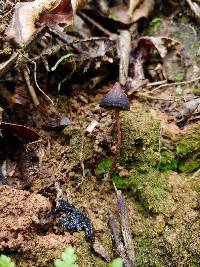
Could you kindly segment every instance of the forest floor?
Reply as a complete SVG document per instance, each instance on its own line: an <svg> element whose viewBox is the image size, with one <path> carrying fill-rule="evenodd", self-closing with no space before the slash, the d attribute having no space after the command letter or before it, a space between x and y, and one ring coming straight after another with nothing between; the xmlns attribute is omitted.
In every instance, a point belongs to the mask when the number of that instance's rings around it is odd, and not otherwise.
<svg viewBox="0 0 200 267"><path fill-rule="evenodd" d="M105 1L89 1L74 17L74 24L61 34L56 24L47 29L39 24L37 30L33 27L30 40L23 41L26 35L15 20L13 27L13 16L24 16L28 10L18 13L15 1L0 2L0 79L1 132L0 147L0 226L0 252L11 257L19 267L40 267L53 266L53 259L58 258L66 246L71 244L75 249L80 267L89 266L104 267L113 259L121 255L115 246L108 221L111 216L118 217L117 195L114 186L125 196L127 207L136 266L147 267L175 266L195 267L200 266L200 183L200 60L200 29L199 18L186 1L162 1L158 4L150 1L152 7L142 7L145 1L141 1L128 18L126 1ZM119 44L123 32L128 32L131 36L129 53L128 76L124 87L130 102L130 111L120 111L120 124L122 141L119 159L109 180L103 182L113 164L116 147L116 138L114 111L99 106L103 98L119 79L119 68L124 50ZM62 223L60 213L55 211L61 197L87 216L83 229L65 229ZM8 27L15 28L14 35L10 39ZM95 242L92 233L87 234L93 224L95 232ZM128 38L122 41L128 43Z"/></svg>

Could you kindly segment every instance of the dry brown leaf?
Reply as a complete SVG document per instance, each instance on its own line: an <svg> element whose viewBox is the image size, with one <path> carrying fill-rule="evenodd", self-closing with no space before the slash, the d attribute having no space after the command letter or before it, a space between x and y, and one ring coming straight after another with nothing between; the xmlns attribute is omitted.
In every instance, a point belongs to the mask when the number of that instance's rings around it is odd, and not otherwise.
<svg viewBox="0 0 200 267"><path fill-rule="evenodd" d="M143 17L148 17L152 10L153 10L154 6L154 0L143 0L145 1L140 1L140 5L139 6L135 5L135 7L133 4L134 9L131 10L129 7L129 12L128 12L130 19L131 22L134 22L138 20ZM131 0L130 3L133 2L139 2L137 1ZM131 8L131 3L130 5Z"/></svg>
<svg viewBox="0 0 200 267"><path fill-rule="evenodd" d="M145 45L149 45L156 48L161 58L164 58L167 54L169 49L176 48L177 50L180 49L180 42L177 40L167 37L159 37L145 36L140 38L138 43L138 47L144 47Z"/></svg>
<svg viewBox="0 0 200 267"><path fill-rule="evenodd" d="M5 35L6 33L7 40L12 40L20 46L23 46L30 38L34 34L36 30L36 23L45 24L51 27L58 28L60 23L65 23L66 26L71 25L73 21L73 16L78 8L84 5L88 0L36 0L32 2L25 2L16 4L14 14L11 22L7 29Z"/></svg>
<svg viewBox="0 0 200 267"><path fill-rule="evenodd" d="M143 17L148 17L151 11L153 10L155 1L153 0L130 0L129 5L127 8L124 4L122 5L118 5L111 8L111 15L115 16L117 20L123 23L127 24L135 22L138 20Z"/></svg>
<svg viewBox="0 0 200 267"><path fill-rule="evenodd" d="M139 4L140 6L141 0L130 0L129 3L129 8L128 12L129 16L131 16L136 8L138 7Z"/></svg>

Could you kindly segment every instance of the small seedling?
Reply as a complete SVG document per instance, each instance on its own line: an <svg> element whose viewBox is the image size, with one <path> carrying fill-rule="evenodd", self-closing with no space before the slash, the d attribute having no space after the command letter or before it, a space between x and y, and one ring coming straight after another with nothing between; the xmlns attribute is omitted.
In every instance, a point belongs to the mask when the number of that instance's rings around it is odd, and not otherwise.
<svg viewBox="0 0 200 267"><path fill-rule="evenodd" d="M183 81L184 77L184 75L180 73L177 73L175 77L176 82L180 82Z"/></svg>
<svg viewBox="0 0 200 267"><path fill-rule="evenodd" d="M14 262L12 261L10 257L7 256L2 254L0 257L0 267L15 267L16 266Z"/></svg>
<svg viewBox="0 0 200 267"><path fill-rule="evenodd" d="M77 255L76 255L74 250L72 246L68 246L64 251L61 255L61 259L55 259L54 264L55 267L76 267L80 266L76 263L77 261Z"/></svg>

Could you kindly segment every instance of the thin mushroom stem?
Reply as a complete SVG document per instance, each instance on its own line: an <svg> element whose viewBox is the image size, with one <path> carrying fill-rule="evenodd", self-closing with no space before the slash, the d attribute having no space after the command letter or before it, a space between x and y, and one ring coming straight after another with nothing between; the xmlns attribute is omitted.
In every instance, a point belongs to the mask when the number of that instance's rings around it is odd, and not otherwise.
<svg viewBox="0 0 200 267"><path fill-rule="evenodd" d="M122 138L121 129L120 120L119 113L120 113L119 109L116 109L115 112L115 119L116 135L116 149L115 156L117 160L119 159L121 148Z"/></svg>
<svg viewBox="0 0 200 267"><path fill-rule="evenodd" d="M108 174L108 178L110 178L112 175L115 169L116 165L118 162L120 154L121 148L122 137L121 130L120 122L119 111L120 113L119 109L115 109L115 126L116 136L115 147L116 147L114 159L111 167Z"/></svg>

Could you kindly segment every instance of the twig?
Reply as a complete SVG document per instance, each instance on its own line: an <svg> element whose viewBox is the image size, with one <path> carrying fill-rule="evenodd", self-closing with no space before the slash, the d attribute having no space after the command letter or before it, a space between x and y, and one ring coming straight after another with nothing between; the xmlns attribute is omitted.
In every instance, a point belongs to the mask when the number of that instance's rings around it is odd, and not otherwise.
<svg viewBox="0 0 200 267"><path fill-rule="evenodd" d="M184 85L192 83L200 80L200 76L198 77L188 81L178 82L163 84L162 84L159 86L155 88L151 91L151 93L161 88L175 86Z"/></svg>
<svg viewBox="0 0 200 267"><path fill-rule="evenodd" d="M16 62L21 66L19 61L18 63L17 61L18 57L25 52L28 52L34 45L44 34L47 31L48 27L46 26L44 26L35 33L33 35L30 39L23 47L23 49L18 49L16 53L15 51L7 61L0 64L0 77L6 74Z"/></svg>
<svg viewBox="0 0 200 267"><path fill-rule="evenodd" d="M190 0L186 0L189 5L191 9L195 14L197 18L200 18L200 7L195 3L194 3Z"/></svg>
<svg viewBox="0 0 200 267"><path fill-rule="evenodd" d="M127 30L122 30L121 32L120 30L119 41L119 50L120 56L119 73L119 80L120 84L124 86L126 83L128 77L129 61L129 57L131 49L131 36L129 31Z"/></svg>
<svg viewBox="0 0 200 267"><path fill-rule="evenodd" d="M124 267L135 267L136 265L135 254L130 231L129 223L128 212L125 199L121 193L121 191L116 190L115 183L114 185L117 196L118 211L119 217L119 223L121 230L122 231L119 231L117 223L117 221L114 217L110 217L108 222L110 227L113 238L114 239L117 251L122 259L123 259Z"/></svg>
<svg viewBox="0 0 200 267"><path fill-rule="evenodd" d="M125 247L125 250L129 260L129 266L135 267L136 265L135 255L133 245L132 239L130 231L129 220L128 215L128 211L125 199L121 192L122 191L117 190L117 194L118 210L119 215L123 239Z"/></svg>
<svg viewBox="0 0 200 267"><path fill-rule="evenodd" d="M199 174L200 176L200 169L199 169L192 175L191 179L195 179Z"/></svg>
<svg viewBox="0 0 200 267"><path fill-rule="evenodd" d="M1 22L9 15L14 11L15 7L14 5L11 9L0 18L0 22Z"/></svg>
<svg viewBox="0 0 200 267"><path fill-rule="evenodd" d="M33 102L36 107L39 105L39 101L36 94L33 86L31 85L29 75L28 68L26 64L25 67L21 68L21 70L23 74L25 82L27 86L28 90Z"/></svg>
<svg viewBox="0 0 200 267"><path fill-rule="evenodd" d="M108 223L111 230L112 235L116 246L117 251L120 257L124 260L126 257L126 255L124 249L123 243L121 241L120 235L120 231L118 230L117 223L116 219L114 217L110 217Z"/></svg>
<svg viewBox="0 0 200 267"><path fill-rule="evenodd" d="M112 40L116 40L117 39L117 35L112 33L97 22L90 17L84 13L83 12L79 12L80 15L92 24L98 29L106 35L112 38Z"/></svg>
<svg viewBox="0 0 200 267"><path fill-rule="evenodd" d="M145 99L164 101L187 101L187 98L183 97L181 97L171 96L167 98L163 97L160 97L152 96L146 93L142 93L138 92L134 95Z"/></svg>
<svg viewBox="0 0 200 267"><path fill-rule="evenodd" d="M150 87L160 85L166 84L167 80L163 80L161 81L160 81L149 83L145 86L147 87Z"/></svg>
<svg viewBox="0 0 200 267"><path fill-rule="evenodd" d="M37 81L37 66L36 62L35 62L24 55L23 55L25 58L29 60L29 62L31 62L34 66L34 71L33 75L34 73L34 78L35 84L37 88L49 101L49 103L50 101L53 106L54 104L54 103L50 97L46 94L45 93L40 87Z"/></svg>
<svg viewBox="0 0 200 267"><path fill-rule="evenodd" d="M18 53L14 52L12 55L7 61L0 64L0 77L3 77L9 70L17 60L19 55Z"/></svg>

